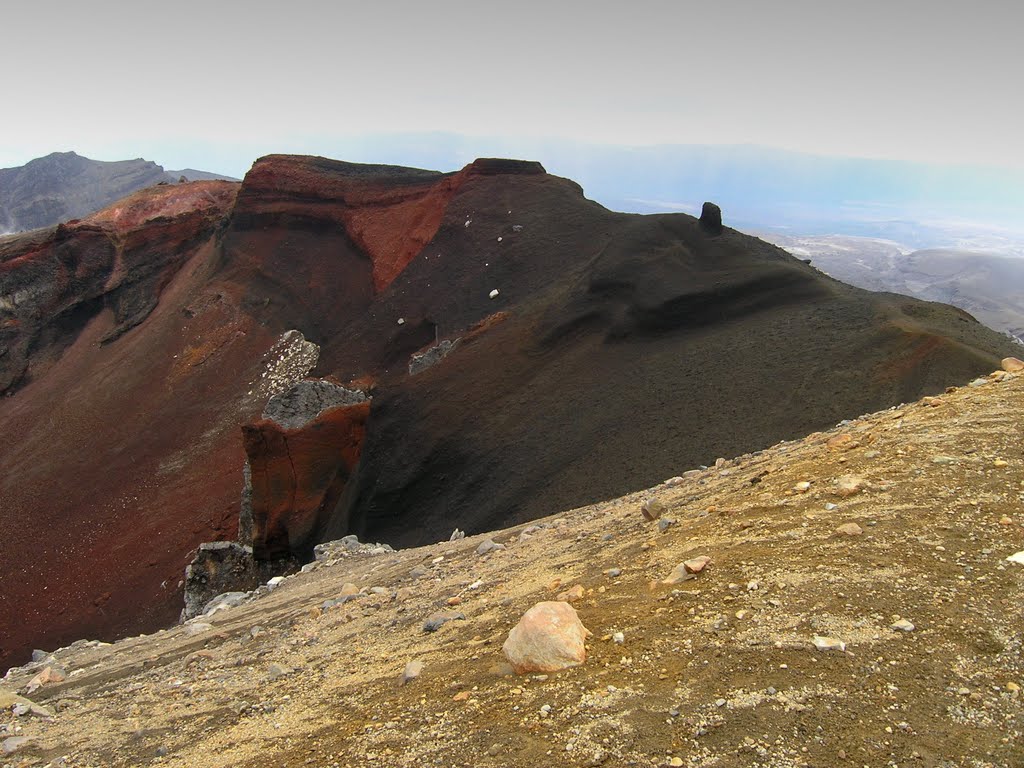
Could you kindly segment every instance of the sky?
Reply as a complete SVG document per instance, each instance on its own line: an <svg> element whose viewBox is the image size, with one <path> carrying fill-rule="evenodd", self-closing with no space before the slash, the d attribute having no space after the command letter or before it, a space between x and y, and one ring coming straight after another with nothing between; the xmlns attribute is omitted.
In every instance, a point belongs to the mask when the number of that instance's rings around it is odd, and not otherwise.
<svg viewBox="0 0 1024 768"><path fill-rule="evenodd" d="M489 137L505 137L505 148L547 137L587 144L754 144L821 154L1024 168L1024 100L1019 98L1024 65L1019 39L1024 27L1024 3L999 1L755 0L532 2L339 0L122 2L37 0L8 4L0 11L3 126L0 130L0 167L13 167L50 152L72 150L95 159L148 158L169 168L196 167L240 176L255 157L273 152L298 152L341 157L381 134L438 131L466 135L469 148L485 150Z"/></svg>

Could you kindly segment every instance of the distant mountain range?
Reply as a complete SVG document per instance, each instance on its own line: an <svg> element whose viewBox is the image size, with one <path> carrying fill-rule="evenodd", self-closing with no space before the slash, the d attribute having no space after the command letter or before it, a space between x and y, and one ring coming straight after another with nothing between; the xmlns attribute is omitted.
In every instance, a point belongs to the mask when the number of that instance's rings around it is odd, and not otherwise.
<svg viewBox="0 0 1024 768"><path fill-rule="evenodd" d="M194 169L168 170L153 162L141 159L108 162L92 160L70 152L58 152L31 161L23 166L0 170L0 234L20 232L49 226L69 220L84 217L137 190L161 183L176 183L183 177L189 180L233 180L228 177Z"/></svg>

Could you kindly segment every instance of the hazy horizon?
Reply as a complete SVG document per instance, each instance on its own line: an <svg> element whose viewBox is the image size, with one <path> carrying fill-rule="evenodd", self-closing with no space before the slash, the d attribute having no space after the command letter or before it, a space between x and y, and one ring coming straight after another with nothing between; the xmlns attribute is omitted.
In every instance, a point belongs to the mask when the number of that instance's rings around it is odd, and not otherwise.
<svg viewBox="0 0 1024 768"><path fill-rule="evenodd" d="M365 4L296 0L285 10L274 4L183 0L172 8L145 1L128 7L111 0L89 3L21 4L4 10L7 34L0 58L5 73L28 72L5 82L5 102L18 118L7 122L0 143L0 167L16 166L49 152L70 149L96 160L146 156L169 168L192 166L236 175L242 160L274 152L321 154L330 146L356 146L367 136L435 132L460 134L484 145L488 137L506 136L524 144L553 139L598 146L755 145L829 156L1024 169L1019 127L1017 34L1024 25L1024 7L1002 1L975 5L913 1L836 4L790 0L769 4L725 0L716 4L651 0L618 7L569 2L494 7L457 0Z"/></svg>

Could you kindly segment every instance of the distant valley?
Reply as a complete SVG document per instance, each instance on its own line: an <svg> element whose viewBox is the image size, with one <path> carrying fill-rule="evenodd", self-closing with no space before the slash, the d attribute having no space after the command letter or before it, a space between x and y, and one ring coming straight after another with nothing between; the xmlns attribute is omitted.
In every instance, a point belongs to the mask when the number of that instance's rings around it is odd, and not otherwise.
<svg viewBox="0 0 1024 768"><path fill-rule="evenodd" d="M1000 252L988 252L958 248L934 248L915 250L893 240L843 235L803 236L761 233L761 237L785 249L799 258L810 259L815 266L839 280L868 290L898 293L925 300L946 303L963 309L991 328L1007 333L1019 342L1024 343L1024 252L1019 256L1013 254L1024 246L1011 244Z"/></svg>

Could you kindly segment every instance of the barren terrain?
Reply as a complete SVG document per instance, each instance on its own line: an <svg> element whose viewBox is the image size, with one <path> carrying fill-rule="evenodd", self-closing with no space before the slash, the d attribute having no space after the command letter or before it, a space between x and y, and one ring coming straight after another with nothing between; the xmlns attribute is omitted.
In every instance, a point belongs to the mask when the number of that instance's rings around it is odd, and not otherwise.
<svg viewBox="0 0 1024 768"><path fill-rule="evenodd" d="M3 714L4 766L494 766L519 765L836 766L1016 766L1023 765L1021 619L1024 566L1006 559L1024 548L1024 455L1021 440L1024 376L999 373L945 394L856 419L825 432L694 470L646 491L489 534L397 552L348 552L336 545L314 565L241 605L162 632L109 645L83 642L7 675L1 690L24 692L38 673L67 679L43 684L28 696L55 716ZM547 676L513 676L500 647L525 609L579 585L574 607L592 633L584 665ZM694 578L672 586L660 583L682 560L708 555L712 564ZM652 496L664 504L669 524L645 521L639 505ZM438 611L463 614L428 633L423 622ZM414 659L424 663L421 675L400 686L402 670ZM506 547L477 554L487 539Z"/></svg>

